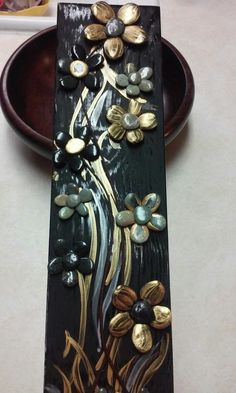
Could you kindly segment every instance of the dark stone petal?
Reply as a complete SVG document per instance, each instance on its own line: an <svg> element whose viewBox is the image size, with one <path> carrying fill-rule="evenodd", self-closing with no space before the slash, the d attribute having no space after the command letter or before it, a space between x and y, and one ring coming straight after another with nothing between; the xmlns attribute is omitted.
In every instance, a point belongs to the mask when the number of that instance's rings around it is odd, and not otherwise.
<svg viewBox="0 0 236 393"><path fill-rule="evenodd" d="M106 25L106 26L105 30L107 35L111 37L115 37L119 36L124 32L125 28L125 26L121 19L117 18L111 18Z"/></svg>
<svg viewBox="0 0 236 393"><path fill-rule="evenodd" d="M64 74L69 74L70 72L70 65L72 61L70 61L72 60L67 58L65 59L66 58L61 58L60 60L59 58L57 65L58 71Z"/></svg>
<svg viewBox="0 0 236 393"><path fill-rule="evenodd" d="M85 85L89 90L94 91L98 90L100 87L100 78L97 76L91 73L90 73L82 79Z"/></svg>
<svg viewBox="0 0 236 393"><path fill-rule="evenodd" d="M104 61L104 57L100 54L95 54L88 58L86 62L88 66L90 71L92 71L98 68L102 65Z"/></svg>
<svg viewBox="0 0 236 393"><path fill-rule="evenodd" d="M57 257L57 258L52 259L49 264L48 267L48 269L49 273L53 275L53 274L57 274L62 272L63 268L62 259L61 257Z"/></svg>
<svg viewBox="0 0 236 393"><path fill-rule="evenodd" d="M67 271L71 271L77 269L79 265L79 260L80 262L78 255L72 252L66 254L63 259L63 268Z"/></svg>
<svg viewBox="0 0 236 393"><path fill-rule="evenodd" d="M64 132L60 132L56 133L55 137L55 141L58 147L63 148L65 147L67 143L71 138L71 137L68 133Z"/></svg>
<svg viewBox="0 0 236 393"><path fill-rule="evenodd" d="M80 260L78 269L80 273L84 274L82 275L87 275L91 274L94 270L95 266L93 261L89 258L81 258Z"/></svg>
<svg viewBox="0 0 236 393"><path fill-rule="evenodd" d="M79 156L75 156L71 158L70 159L69 164L72 171L76 172L76 173L80 172L83 166L83 161Z"/></svg>
<svg viewBox="0 0 236 393"><path fill-rule="evenodd" d="M97 146L94 144L89 144L84 150L82 154L83 154L83 157L89 161L93 161L97 159L99 157L100 153L98 146Z"/></svg>
<svg viewBox="0 0 236 393"><path fill-rule="evenodd" d="M78 278L77 271L64 271L62 274L62 282L68 287L72 287L76 285L78 281Z"/></svg>
<svg viewBox="0 0 236 393"><path fill-rule="evenodd" d="M54 249L57 256L64 256L68 250L69 248L69 246L66 240L62 238L58 238L55 243L54 245Z"/></svg>
<svg viewBox="0 0 236 393"><path fill-rule="evenodd" d="M88 143L91 137L91 130L88 126L84 126L77 124L76 124L74 128L74 136L75 138L79 138L85 141L86 145Z"/></svg>
<svg viewBox="0 0 236 393"><path fill-rule="evenodd" d="M139 301L138 301L134 304L130 313L131 316L137 323L148 324L154 320L155 318L155 316L151 305L146 301L141 300Z"/></svg>
<svg viewBox="0 0 236 393"><path fill-rule="evenodd" d="M70 75L67 75L59 79L60 84L64 89L69 90L75 90L78 85L78 79Z"/></svg>
<svg viewBox="0 0 236 393"><path fill-rule="evenodd" d="M72 47L72 56L73 60L79 60L84 61L86 57L86 52L83 46L77 44Z"/></svg>
<svg viewBox="0 0 236 393"><path fill-rule="evenodd" d="M84 241L77 241L74 246L74 250L79 257L83 257L87 255L89 253L90 249L90 248L86 242Z"/></svg>
<svg viewBox="0 0 236 393"><path fill-rule="evenodd" d="M57 168L61 168L66 165L67 161L67 155L63 150L59 149L53 152L53 162L55 167Z"/></svg>
<svg viewBox="0 0 236 393"><path fill-rule="evenodd" d="M66 190L68 194L78 194L78 189L77 185L73 183L69 183L67 186L67 190Z"/></svg>

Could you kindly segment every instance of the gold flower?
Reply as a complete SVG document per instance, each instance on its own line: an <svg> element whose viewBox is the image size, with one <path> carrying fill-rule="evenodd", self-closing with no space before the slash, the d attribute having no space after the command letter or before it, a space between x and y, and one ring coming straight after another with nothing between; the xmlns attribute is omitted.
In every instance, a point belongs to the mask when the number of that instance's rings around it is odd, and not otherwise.
<svg viewBox="0 0 236 393"><path fill-rule="evenodd" d="M92 24L86 27L84 31L85 36L88 40L95 41L105 40L104 45L104 51L109 58L114 60L119 58L123 55L124 49L123 41L133 44L141 44L147 41L147 33L139 26L133 25L140 18L140 10L138 6L132 3L126 4L119 9L117 16L111 6L105 2L101 1L96 3L91 6L92 13L101 24Z"/></svg>
<svg viewBox="0 0 236 393"><path fill-rule="evenodd" d="M171 323L171 312L169 308L161 305L159 305L165 297L165 289L162 283L156 280L149 282L142 287L140 291L140 300L134 291L127 286L121 285L117 287L113 295L113 304L117 310L121 311L112 318L109 325L110 334L116 337L121 337L126 334L132 329L132 341L135 347L139 352L144 353L150 351L153 345L153 340L150 327L160 330L167 328Z"/></svg>
<svg viewBox="0 0 236 393"><path fill-rule="evenodd" d="M144 135L143 131L152 129L156 127L158 123L157 122L156 115L152 113L145 113L141 114L142 104L132 99L129 104L128 111L118 105L114 105L108 109L106 116L108 121L112 124L108 129L109 136L116 141L120 141L125 137L130 143L135 144L140 143L144 139Z"/></svg>

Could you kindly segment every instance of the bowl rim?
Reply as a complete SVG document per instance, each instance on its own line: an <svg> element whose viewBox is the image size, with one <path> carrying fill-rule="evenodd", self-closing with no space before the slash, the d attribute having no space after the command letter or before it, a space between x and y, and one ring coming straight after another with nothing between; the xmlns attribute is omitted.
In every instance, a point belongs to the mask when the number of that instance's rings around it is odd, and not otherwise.
<svg viewBox="0 0 236 393"><path fill-rule="evenodd" d="M25 137L26 141L30 141L35 144L37 144L37 148L41 149L45 153L51 151L53 146L53 140L42 135L31 127L21 119L13 107L7 90L9 71L12 65L20 52L34 40L56 30L56 26L52 26L35 34L21 44L8 59L3 69L0 80L0 102L4 113L8 121L17 133ZM167 144L176 137L183 127L192 108L195 92L193 76L190 68L186 60L176 47L167 40L162 37L161 40L176 56L184 73L185 79L185 90L182 102L175 114L170 120L165 123L165 143ZM183 121L179 122L182 117Z"/></svg>

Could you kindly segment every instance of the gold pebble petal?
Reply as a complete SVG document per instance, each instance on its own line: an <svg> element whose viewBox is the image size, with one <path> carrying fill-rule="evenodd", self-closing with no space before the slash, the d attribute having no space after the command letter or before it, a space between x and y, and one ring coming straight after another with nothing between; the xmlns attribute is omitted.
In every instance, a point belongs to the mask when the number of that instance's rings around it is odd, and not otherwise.
<svg viewBox="0 0 236 393"><path fill-rule="evenodd" d="M172 317L171 312L169 308L164 306L154 306L153 309L155 316L155 321L151 322L151 325L153 328L161 330L167 328L171 323L171 319Z"/></svg>
<svg viewBox="0 0 236 393"><path fill-rule="evenodd" d="M106 24L111 18L115 17L115 13L113 9L108 3L101 1L102 2L98 2L94 3L91 7L91 10L94 16L102 23Z"/></svg>
<svg viewBox="0 0 236 393"><path fill-rule="evenodd" d="M118 37L114 37L116 38L109 38L105 41L104 45L104 49L105 53L111 60L115 60L121 58L124 52L124 46L123 41Z"/></svg>
<svg viewBox="0 0 236 393"><path fill-rule="evenodd" d="M119 310L122 311L126 311L130 310L130 309L137 300L137 296L135 292L130 288L129 287L124 285L119 285L114 292L112 302L115 307Z"/></svg>
<svg viewBox="0 0 236 393"><path fill-rule="evenodd" d="M165 295L165 289L163 285L160 281L156 280L146 283L140 290L140 295L141 299L146 300L153 306L159 304L163 299Z"/></svg>
<svg viewBox="0 0 236 393"><path fill-rule="evenodd" d="M147 130L155 128L158 124L157 119L155 114L151 113L145 113L139 116L140 126L141 129Z"/></svg>
<svg viewBox="0 0 236 393"><path fill-rule="evenodd" d="M158 208L160 206L161 200L159 195L154 193L149 193L151 194L146 195L142 201L142 205L146 205L150 199L155 201L154 202L152 205L153 207L151 208L151 212L154 213Z"/></svg>
<svg viewBox="0 0 236 393"><path fill-rule="evenodd" d="M70 154L77 154L81 152L85 147L85 143L82 139L78 138L71 138L66 145L65 150Z"/></svg>
<svg viewBox="0 0 236 393"><path fill-rule="evenodd" d="M66 206L66 202L68 198L68 195L64 194L60 194L62 195L57 195L54 200L55 204L58 206L62 207Z"/></svg>
<svg viewBox="0 0 236 393"><path fill-rule="evenodd" d="M122 118L125 113L125 111L121 106L117 105L112 105L108 110L106 116L108 121L112 123L115 123L120 124Z"/></svg>
<svg viewBox="0 0 236 393"><path fill-rule="evenodd" d="M133 26L126 26L125 29L124 33L122 35L122 39L127 42L130 43L137 44L141 44L147 41L147 37L148 38L146 33L141 27L131 25Z"/></svg>
<svg viewBox="0 0 236 393"><path fill-rule="evenodd" d="M121 19L125 25L130 25L134 23L139 19L140 15L140 10L137 4L129 3L124 5L119 9L119 10L117 15L119 19Z"/></svg>
<svg viewBox="0 0 236 393"><path fill-rule="evenodd" d="M126 130L121 126L115 123L113 123L110 127L109 125L108 132L110 137L115 140L118 141L122 140L125 134Z"/></svg>
<svg viewBox="0 0 236 393"><path fill-rule="evenodd" d="M88 74L89 70L87 64L79 60L75 60L77 61L73 61L70 65L70 71L73 76L77 78L82 78Z"/></svg>
<svg viewBox="0 0 236 393"><path fill-rule="evenodd" d="M112 336L119 337L123 336L128 333L129 330L133 327L134 323L134 322L131 318L128 312L121 312L123 313L119 313L112 318L109 325L109 330Z"/></svg>
<svg viewBox="0 0 236 393"><path fill-rule="evenodd" d="M92 25L88 25L84 30L84 34L87 39L93 41L97 41L101 40L106 39L105 26L98 24L90 24Z"/></svg>
<svg viewBox="0 0 236 393"><path fill-rule="evenodd" d="M149 326L144 324L137 324L133 327L132 336L132 341L135 347L139 352L144 353L145 353L151 350L153 343L151 332Z"/></svg>
<svg viewBox="0 0 236 393"><path fill-rule="evenodd" d="M142 104L137 101L133 99L131 99L129 103L128 112L137 116L139 116L141 112L142 106Z"/></svg>
<svg viewBox="0 0 236 393"><path fill-rule="evenodd" d="M136 130L129 131L126 133L126 137L129 142L133 144L136 144L142 142L144 138L144 134L143 133L140 129L136 129Z"/></svg>

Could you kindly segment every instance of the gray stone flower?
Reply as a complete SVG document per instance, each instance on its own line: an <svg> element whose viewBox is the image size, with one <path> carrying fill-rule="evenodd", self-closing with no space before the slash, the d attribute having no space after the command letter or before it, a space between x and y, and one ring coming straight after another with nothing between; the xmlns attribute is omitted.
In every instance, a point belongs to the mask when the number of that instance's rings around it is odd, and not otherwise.
<svg viewBox="0 0 236 393"><path fill-rule="evenodd" d="M89 202L93 199L91 189L82 189L80 192L76 184L71 183L67 187L66 193L57 195L54 200L55 204L60 207L59 214L60 219L66 220L72 217L75 212L82 216L88 216L88 210L84 203Z"/></svg>
<svg viewBox="0 0 236 393"><path fill-rule="evenodd" d="M125 68L125 72L122 74L118 74L116 78L116 83L118 87L122 89L126 89L126 93L130 96L135 97L139 96L140 92L146 93L150 93L153 89L153 83L149 80L153 74L153 69L150 67L143 67L137 70L136 66L132 63L128 63Z"/></svg>
<svg viewBox="0 0 236 393"><path fill-rule="evenodd" d="M166 226L166 221L165 217L161 215L156 213L157 210L160 205L160 196L155 193L148 194L142 201L138 198L136 194L131 193L126 196L125 201L125 206L129 209L119 212L116 217L116 222L118 226L124 227L132 225L130 233L131 239L134 243L141 244L147 241L149 237L149 230L160 231L164 230Z"/></svg>

